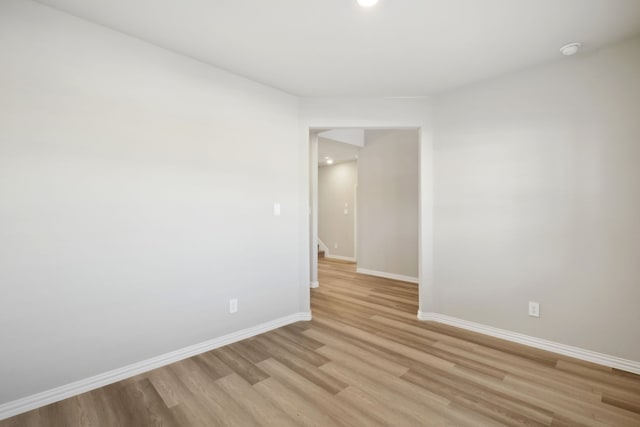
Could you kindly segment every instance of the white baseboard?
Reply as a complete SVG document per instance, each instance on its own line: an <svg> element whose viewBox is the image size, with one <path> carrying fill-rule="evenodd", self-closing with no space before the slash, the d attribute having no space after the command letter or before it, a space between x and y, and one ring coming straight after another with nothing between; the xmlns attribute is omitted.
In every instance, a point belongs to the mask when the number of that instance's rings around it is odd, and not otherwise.
<svg viewBox="0 0 640 427"><path fill-rule="evenodd" d="M352 257L341 256L337 255L332 255L328 253L325 253L325 258L330 259L346 261L352 262L356 262L356 259Z"/></svg>
<svg viewBox="0 0 640 427"><path fill-rule="evenodd" d="M640 374L640 362L625 359L563 344L514 332L493 327L464 320L436 313L424 312L418 311L418 320L433 321L464 329L540 349L560 354L582 360L618 369L637 374Z"/></svg>
<svg viewBox="0 0 640 427"><path fill-rule="evenodd" d="M332 255L329 248L323 241L318 238L318 244L321 250L325 251L324 258L331 259L346 261L352 262L356 262L356 259L353 257L349 257L337 255Z"/></svg>
<svg viewBox="0 0 640 427"><path fill-rule="evenodd" d="M407 276L391 273L377 271L366 269L361 268L357 268L356 270L358 274L359 273L369 275L386 278L396 280L408 282L413 283L419 283L419 279L416 277Z"/></svg>
<svg viewBox="0 0 640 427"><path fill-rule="evenodd" d="M0 421L7 418L107 385L211 350L296 322L311 320L311 312L301 312L267 322L191 346L107 372L10 402L0 405Z"/></svg>
<svg viewBox="0 0 640 427"><path fill-rule="evenodd" d="M318 288L319 286L319 282L317 281L313 282L310 283L310 288Z"/></svg>
<svg viewBox="0 0 640 427"><path fill-rule="evenodd" d="M317 241L320 248L321 251L322 249L325 253L325 257L328 253L329 255L329 249L327 245L320 239L318 237Z"/></svg>

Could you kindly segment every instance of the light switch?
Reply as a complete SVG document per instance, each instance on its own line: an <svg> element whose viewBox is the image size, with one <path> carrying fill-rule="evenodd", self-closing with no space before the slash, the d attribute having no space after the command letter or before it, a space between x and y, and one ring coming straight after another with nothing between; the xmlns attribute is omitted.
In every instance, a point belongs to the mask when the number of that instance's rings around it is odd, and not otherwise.
<svg viewBox="0 0 640 427"><path fill-rule="evenodd" d="M279 203L275 203L273 207L273 215L276 216L280 216L281 214L281 207Z"/></svg>

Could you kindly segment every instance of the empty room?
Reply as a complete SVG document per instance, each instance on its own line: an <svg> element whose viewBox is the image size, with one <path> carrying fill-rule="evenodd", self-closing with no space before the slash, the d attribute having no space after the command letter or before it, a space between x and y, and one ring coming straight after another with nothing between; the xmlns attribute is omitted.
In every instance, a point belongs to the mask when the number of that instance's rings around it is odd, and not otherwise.
<svg viewBox="0 0 640 427"><path fill-rule="evenodd" d="M0 427L47 426L640 426L640 1L636 0L181 0L0 0Z"/></svg>

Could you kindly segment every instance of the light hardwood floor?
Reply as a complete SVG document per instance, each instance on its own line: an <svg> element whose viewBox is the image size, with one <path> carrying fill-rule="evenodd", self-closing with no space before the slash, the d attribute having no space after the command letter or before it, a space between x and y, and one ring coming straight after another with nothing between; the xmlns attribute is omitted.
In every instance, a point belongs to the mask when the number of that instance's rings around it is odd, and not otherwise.
<svg viewBox="0 0 640 427"><path fill-rule="evenodd" d="M640 426L640 377L635 375L430 322L417 322L417 285L357 274L353 264L321 260L319 267L321 287L312 291L313 321L298 323L152 371L148 373L0 422L0 426L224 426L425 426L436 425L469 426L511 425L592 426Z"/></svg>

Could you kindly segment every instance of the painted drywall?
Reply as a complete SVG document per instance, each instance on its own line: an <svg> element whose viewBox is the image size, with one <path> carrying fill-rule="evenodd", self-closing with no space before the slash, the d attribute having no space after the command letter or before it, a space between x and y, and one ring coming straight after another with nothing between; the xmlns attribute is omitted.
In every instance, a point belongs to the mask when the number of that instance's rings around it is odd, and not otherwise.
<svg viewBox="0 0 640 427"><path fill-rule="evenodd" d="M418 274L419 255L418 251L419 229L419 134L417 130L366 130L365 135L365 147L360 150L358 158L358 268L416 278Z"/></svg>
<svg viewBox="0 0 640 427"><path fill-rule="evenodd" d="M325 138L343 143L353 145L359 147L364 147L364 129L333 129L318 134L323 138Z"/></svg>
<svg viewBox="0 0 640 427"><path fill-rule="evenodd" d="M640 37L599 51L580 54L539 68L498 78L441 95L435 103L435 312L640 362L639 258L640 250L640 85ZM527 316L528 301L540 302L540 319Z"/></svg>
<svg viewBox="0 0 640 427"><path fill-rule="evenodd" d="M339 163L355 160L360 149L360 147L336 141L337 140L328 139L324 137L319 137L318 142L318 159L317 166L326 166L328 161L336 164Z"/></svg>
<svg viewBox="0 0 640 427"><path fill-rule="evenodd" d="M431 98L409 99L350 98L309 98L300 100L301 110L301 122L303 130L311 129L350 128L409 128L418 129L419 137L419 151L418 155L419 165L419 260L418 271L419 277L420 311L431 312L435 309L433 292L433 155L432 102ZM309 148L309 132L302 131L300 138L304 146ZM309 237L309 223L307 223L305 231ZM306 240L306 247L310 248L310 242ZM306 268L310 267L307 260ZM308 196L313 197L312 191Z"/></svg>
<svg viewBox="0 0 640 427"><path fill-rule="evenodd" d="M355 194L357 183L358 168L356 160L328 166L323 166L318 168L318 235L321 241L328 246L330 255L355 259Z"/></svg>
<svg viewBox="0 0 640 427"><path fill-rule="evenodd" d="M299 160L308 154L300 144L298 99L43 6L24 0L0 1L0 304L0 404L300 311L308 297L308 269L300 268L301 230L308 222L306 165ZM228 315L228 298L239 297L239 313ZM282 216L273 217L273 202L281 203Z"/></svg>

